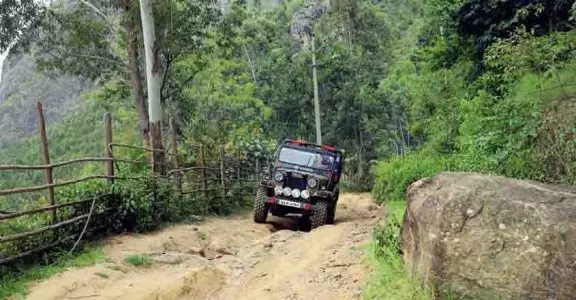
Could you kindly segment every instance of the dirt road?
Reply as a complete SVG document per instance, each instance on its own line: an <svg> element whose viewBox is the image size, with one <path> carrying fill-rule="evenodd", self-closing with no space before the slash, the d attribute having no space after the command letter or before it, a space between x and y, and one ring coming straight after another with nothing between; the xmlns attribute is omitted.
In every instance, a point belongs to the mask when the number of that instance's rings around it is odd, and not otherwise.
<svg viewBox="0 0 576 300"><path fill-rule="evenodd" d="M137 236L123 236L110 239L104 249L107 262L91 267L71 270L53 277L33 287L28 299L166 299L253 299L359 299L369 272L364 259L366 252L363 246L369 242L371 230L384 214L373 202L368 194L347 194L341 196L335 225L322 227L309 233L296 231L296 220L270 217L268 225L253 224L250 214L226 218L215 218L195 224L173 226L156 233ZM152 264L138 267L125 262L126 256L143 255L150 257Z"/></svg>

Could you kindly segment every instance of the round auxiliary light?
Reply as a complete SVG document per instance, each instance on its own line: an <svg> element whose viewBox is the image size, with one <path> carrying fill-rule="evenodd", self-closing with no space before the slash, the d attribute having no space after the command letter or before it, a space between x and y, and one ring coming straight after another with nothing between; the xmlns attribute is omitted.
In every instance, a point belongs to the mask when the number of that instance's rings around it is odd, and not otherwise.
<svg viewBox="0 0 576 300"><path fill-rule="evenodd" d="M292 191L291 188L287 187L286 186L283 190L283 194L288 197L289 196L290 196Z"/></svg>
<svg viewBox="0 0 576 300"><path fill-rule="evenodd" d="M304 199L308 199L310 196L309 192L306 190L302 190L300 196Z"/></svg>
<svg viewBox="0 0 576 300"><path fill-rule="evenodd" d="M279 195L283 193L283 190L282 186L276 186L274 189L275 195Z"/></svg>
<svg viewBox="0 0 576 300"><path fill-rule="evenodd" d="M314 178L310 178L307 183L309 187L314 188L318 185L318 181Z"/></svg>
<svg viewBox="0 0 576 300"><path fill-rule="evenodd" d="M299 198L301 194L300 190L296 189L292 190L292 194L291 192L292 197L297 198Z"/></svg>
<svg viewBox="0 0 576 300"><path fill-rule="evenodd" d="M283 179L283 174L280 172L275 172L274 175L274 180L278 181L282 181Z"/></svg>

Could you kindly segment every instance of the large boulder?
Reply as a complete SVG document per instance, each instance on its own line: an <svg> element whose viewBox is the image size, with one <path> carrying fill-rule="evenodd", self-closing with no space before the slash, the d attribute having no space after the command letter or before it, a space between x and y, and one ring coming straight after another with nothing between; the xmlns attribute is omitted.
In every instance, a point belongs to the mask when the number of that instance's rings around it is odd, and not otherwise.
<svg viewBox="0 0 576 300"><path fill-rule="evenodd" d="M404 259L412 272L431 286L441 298L449 293L476 299L576 299L576 191L537 183L472 173L441 173L434 178L421 180L411 185L408 190L408 206L402 229L402 242Z"/></svg>

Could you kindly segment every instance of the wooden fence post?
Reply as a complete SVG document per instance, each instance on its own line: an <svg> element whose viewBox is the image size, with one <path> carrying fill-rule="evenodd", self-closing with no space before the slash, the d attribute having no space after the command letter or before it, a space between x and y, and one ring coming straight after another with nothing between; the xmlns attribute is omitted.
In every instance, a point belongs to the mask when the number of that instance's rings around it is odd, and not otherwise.
<svg viewBox="0 0 576 300"><path fill-rule="evenodd" d="M42 152L43 160L46 165L51 165L50 158L46 130L45 121L42 104L39 102L37 102L36 106L38 117L38 125L40 137ZM48 185L53 183L53 171L52 167L47 167L45 170L45 183ZM48 199L51 206L56 205L54 187L50 187L48 190ZM52 211L52 220L53 224L57 223L57 218L56 207Z"/></svg>
<svg viewBox="0 0 576 300"><path fill-rule="evenodd" d="M105 146L104 157L111 160L105 162L105 176L110 177L106 180L109 184L113 184L114 182L114 167L113 155L111 145L113 143L112 122L111 114L109 112L104 115L104 122L105 122L104 126L105 132Z"/></svg>
<svg viewBox="0 0 576 300"><path fill-rule="evenodd" d="M237 158L237 179L240 180L241 178L241 161L239 155Z"/></svg>
<svg viewBox="0 0 576 300"><path fill-rule="evenodd" d="M172 156L174 169L178 169L179 167L179 158L177 142L176 133L176 129L174 123L174 119L171 117L169 120L169 127L171 140L172 152ZM174 179L176 183L179 198L182 194L182 188L181 173L179 172L175 172L174 175Z"/></svg>
<svg viewBox="0 0 576 300"><path fill-rule="evenodd" d="M223 147L220 147L220 156L219 154L220 160L220 172L221 186L222 190L223 198L226 198L226 186L225 181L224 162L224 151Z"/></svg>
<svg viewBox="0 0 576 300"><path fill-rule="evenodd" d="M203 190L204 199L206 202L208 198L207 191L208 188L206 171L205 150L203 144L200 148L201 152L201 174L202 178Z"/></svg>
<svg viewBox="0 0 576 300"><path fill-rule="evenodd" d="M259 157L256 157L256 180L259 181L260 179L260 175L261 171L260 166L260 162Z"/></svg>

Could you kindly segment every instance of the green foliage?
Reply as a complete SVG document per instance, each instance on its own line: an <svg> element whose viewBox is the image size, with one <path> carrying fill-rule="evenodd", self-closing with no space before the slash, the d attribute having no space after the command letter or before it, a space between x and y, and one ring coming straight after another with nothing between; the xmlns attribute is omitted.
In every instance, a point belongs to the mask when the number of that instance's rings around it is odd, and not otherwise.
<svg viewBox="0 0 576 300"><path fill-rule="evenodd" d="M26 29L33 27L36 17L41 11L43 5L37 1L31 0L10 0L0 2L0 22L2 25L2 29L0 32L0 52L3 52L10 47L10 45L23 36L26 36L27 31Z"/></svg>
<svg viewBox="0 0 576 300"><path fill-rule="evenodd" d="M148 267L152 265L152 261L149 256L143 255L133 254L135 255L130 255L125 258L124 261L125 263L130 264L137 267Z"/></svg>
<svg viewBox="0 0 576 300"><path fill-rule="evenodd" d="M376 177L376 182L372 192L378 202L404 200L407 187L415 181L423 178L433 176L438 172L454 170L457 168L455 157L450 155L431 154L424 151L420 151L403 157L398 157L385 161L381 162L374 168L373 172Z"/></svg>
<svg viewBox="0 0 576 300"><path fill-rule="evenodd" d="M65 271L72 267L87 267L99 263L104 262L104 253L101 251L101 247L97 245L91 245L81 252L74 255L64 255L60 257L56 263L50 265L40 266L36 265L32 266L23 266L17 273L13 271L5 269L0 269L0 298L5 299L11 297L15 299L19 299L17 296L24 298L26 295L30 286L40 280L46 279L54 275Z"/></svg>
<svg viewBox="0 0 576 300"><path fill-rule="evenodd" d="M407 112L412 145L418 151L402 157L390 157L372 169L377 178L373 192L379 201L403 199L406 187L415 180L449 170L485 172L556 183L574 183L572 133L574 129L569 119L574 109L568 103L576 94L573 86L576 81L573 70L576 60L574 46L575 31L556 32L553 28L565 30L563 9L559 6L553 8L539 2L528 5L518 3L506 7L502 14L488 16L484 14L494 9L499 9L508 2L474 1L439 1L427 1L425 12L422 16L425 27L407 27L421 37L419 41L413 40L410 50L399 56L391 68L391 72L380 84L380 91ZM475 32L466 31L467 22L482 22ZM550 22L543 31L532 30L545 20ZM473 43L482 48L480 57L473 49ZM388 148L401 155L400 147L394 145ZM406 41L416 34L407 32ZM572 5L572 1L564 1L561 5ZM492 28L483 33L481 28ZM552 13L557 9L563 12Z"/></svg>
<svg viewBox="0 0 576 300"><path fill-rule="evenodd" d="M461 32L465 35L474 37L479 48L484 49L496 38L506 38L517 29L522 27L538 35L546 34L554 31L563 30L568 30L573 28L568 22L570 18L570 9L574 2L573 0L557 1L548 1L544 0L528 1L468 0L462 4L454 17L457 21Z"/></svg>
<svg viewBox="0 0 576 300"><path fill-rule="evenodd" d="M370 257L370 261L374 269L371 280L369 282L364 293L364 299L394 299L401 300L405 299L422 300L434 299L431 291L421 285L417 279L410 276L406 268L400 253L400 223L406 206L405 202L391 202L386 204L389 211L387 218L386 223L376 227L373 233L373 239L369 249Z"/></svg>

